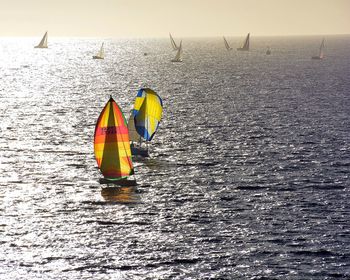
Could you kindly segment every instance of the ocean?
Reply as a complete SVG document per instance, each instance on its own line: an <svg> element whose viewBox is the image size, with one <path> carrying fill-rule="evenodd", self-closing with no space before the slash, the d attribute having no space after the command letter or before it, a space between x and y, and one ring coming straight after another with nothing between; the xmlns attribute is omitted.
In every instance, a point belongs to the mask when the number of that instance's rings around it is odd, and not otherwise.
<svg viewBox="0 0 350 280"><path fill-rule="evenodd" d="M350 279L350 36L325 36L325 60L311 60L311 56L317 55L322 37L251 37L251 52L236 52L244 38L226 37L233 50L226 51L222 38L183 38L183 63L170 63L175 54L168 39L148 39L51 38L49 33L49 49L33 49L41 38L0 38L0 51L0 279L231 279ZM128 118L137 90L142 87L150 87L163 98L164 108L161 124L150 145L150 159L134 159L137 187L120 189L113 192L104 191L99 183L101 176L94 157L93 142L95 122L111 94ZM105 44L105 60L92 60L103 40ZM273 54L264 55L268 45Z"/></svg>

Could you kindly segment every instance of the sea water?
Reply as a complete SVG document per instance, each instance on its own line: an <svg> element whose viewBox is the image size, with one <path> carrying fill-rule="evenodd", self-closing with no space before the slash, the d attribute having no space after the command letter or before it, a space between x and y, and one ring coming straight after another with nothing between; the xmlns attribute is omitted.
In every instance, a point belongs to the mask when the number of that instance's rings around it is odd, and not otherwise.
<svg viewBox="0 0 350 280"><path fill-rule="evenodd" d="M350 65L350 36L326 36L325 60L311 60L311 56L317 55L321 37L252 37L250 52L236 52L243 38L226 38L234 50L226 51L222 38L183 38L183 63L170 63L175 54L168 39L141 39L49 38L49 49L33 49L40 38L0 38L0 269L0 279L303 279L350 279ZM134 159L135 177L139 184L137 188L124 188L110 192L103 190L98 181L101 177L93 153L94 124L111 94L127 118L139 87L150 87L162 97L164 105L163 118L158 131L150 144L150 159ZM102 40L105 44L105 60L93 60L92 56L99 50ZM265 55L267 46L271 47L272 55Z"/></svg>

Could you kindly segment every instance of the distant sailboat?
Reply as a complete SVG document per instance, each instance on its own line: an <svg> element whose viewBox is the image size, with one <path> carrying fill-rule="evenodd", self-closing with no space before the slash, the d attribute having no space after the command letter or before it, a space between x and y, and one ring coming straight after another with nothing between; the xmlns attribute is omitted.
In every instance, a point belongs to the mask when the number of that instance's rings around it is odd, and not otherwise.
<svg viewBox="0 0 350 280"><path fill-rule="evenodd" d="M268 46L266 51L266 55L271 55L271 50L269 46Z"/></svg>
<svg viewBox="0 0 350 280"><path fill-rule="evenodd" d="M249 32L246 38L242 47L241 48L237 48L238 51L249 51L250 41L250 34Z"/></svg>
<svg viewBox="0 0 350 280"><path fill-rule="evenodd" d="M93 59L104 59L104 44L103 42L99 51L96 55L93 56Z"/></svg>
<svg viewBox="0 0 350 280"><path fill-rule="evenodd" d="M324 42L325 40L324 37L321 43L319 51L319 55L317 56L312 56L312 59L315 59L320 60L324 58Z"/></svg>
<svg viewBox="0 0 350 280"><path fill-rule="evenodd" d="M180 45L178 49L175 57L173 57L175 58L170 61L172 62L182 62L182 52L183 54L182 47L182 39L180 42Z"/></svg>
<svg viewBox="0 0 350 280"><path fill-rule="evenodd" d="M46 31L40 42L37 46L34 47L37 48L48 48L48 43L47 45L48 37L48 32Z"/></svg>
<svg viewBox="0 0 350 280"><path fill-rule="evenodd" d="M225 46L228 51L233 49L229 46L229 45L225 37L223 35L223 38Z"/></svg>
<svg viewBox="0 0 350 280"><path fill-rule="evenodd" d="M171 45L173 49L174 50L178 50L179 48L176 43L171 34L172 33L169 33Z"/></svg>
<svg viewBox="0 0 350 280"><path fill-rule="evenodd" d="M134 107L128 122L129 138L132 143L131 146L131 150L133 155L139 155L145 157L149 157L148 148L148 142L152 140L159 126L162 115L163 105L161 97L157 93L152 90L148 88L141 88L138 92L134 103ZM142 146L143 141L146 141L146 147Z"/></svg>
<svg viewBox="0 0 350 280"><path fill-rule="evenodd" d="M94 136L94 151L97 164L104 178L99 180L101 184L114 184L124 186L132 186L136 185L136 180L129 180L126 178L134 173L134 171L131 157L131 153L128 130L124 116L118 105L111 96L109 100L106 104L99 117L96 124Z"/></svg>

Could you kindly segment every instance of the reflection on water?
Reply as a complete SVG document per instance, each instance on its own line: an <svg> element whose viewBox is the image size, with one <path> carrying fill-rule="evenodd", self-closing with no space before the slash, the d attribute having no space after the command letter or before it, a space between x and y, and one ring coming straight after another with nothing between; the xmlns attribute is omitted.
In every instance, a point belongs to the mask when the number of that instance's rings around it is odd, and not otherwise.
<svg viewBox="0 0 350 280"><path fill-rule="evenodd" d="M121 203L136 203L140 201L140 197L137 193L137 191L136 187L105 187L107 188L102 188L101 193L102 197L107 201L111 201Z"/></svg>
<svg viewBox="0 0 350 280"><path fill-rule="evenodd" d="M138 164L136 165L137 167L139 163L141 166L145 166L146 167L150 170L154 171L158 171L169 168L170 162L166 160L162 160L155 158L147 158L137 157L133 157L133 161Z"/></svg>

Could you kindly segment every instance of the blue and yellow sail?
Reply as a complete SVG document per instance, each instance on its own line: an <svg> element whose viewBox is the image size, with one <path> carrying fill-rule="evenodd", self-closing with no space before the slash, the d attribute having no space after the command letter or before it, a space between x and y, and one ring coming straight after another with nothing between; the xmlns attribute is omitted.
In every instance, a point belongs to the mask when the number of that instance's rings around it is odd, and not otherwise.
<svg viewBox="0 0 350 280"><path fill-rule="evenodd" d="M112 97L111 96L101 113L96 124L94 138L94 151L96 160L99 168L106 179L115 180L121 179L133 174L133 166L131 158L131 153L128 130L125 118L121 110Z"/></svg>
<svg viewBox="0 0 350 280"><path fill-rule="evenodd" d="M153 137L159 126L161 118L162 118L163 104L162 100L158 94L152 90L148 88L141 88L138 92L135 101L133 111L134 121L136 130L139 135L147 141L151 141Z"/></svg>

